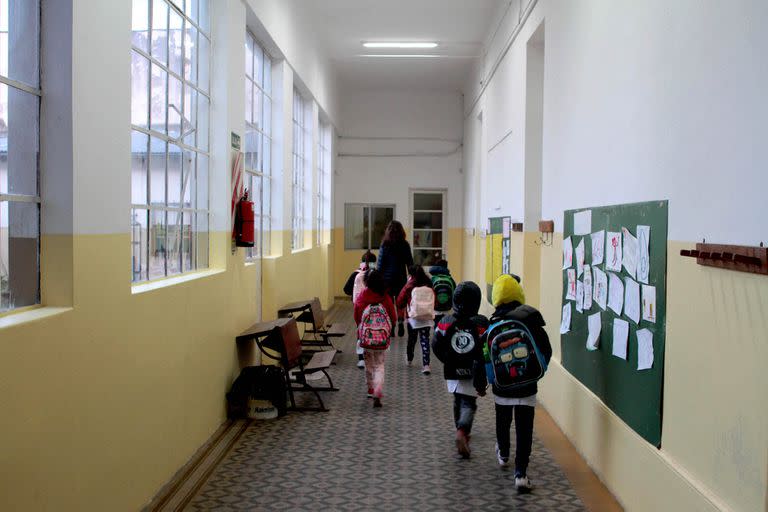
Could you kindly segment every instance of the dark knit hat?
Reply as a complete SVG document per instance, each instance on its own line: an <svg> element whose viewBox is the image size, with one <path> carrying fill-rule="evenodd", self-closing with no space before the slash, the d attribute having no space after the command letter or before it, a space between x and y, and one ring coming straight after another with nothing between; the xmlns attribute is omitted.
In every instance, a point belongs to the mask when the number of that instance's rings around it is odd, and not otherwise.
<svg viewBox="0 0 768 512"><path fill-rule="evenodd" d="M471 281L465 281L458 284L453 295L453 308L455 313L460 316L473 316L478 313L482 297L481 291L477 284Z"/></svg>

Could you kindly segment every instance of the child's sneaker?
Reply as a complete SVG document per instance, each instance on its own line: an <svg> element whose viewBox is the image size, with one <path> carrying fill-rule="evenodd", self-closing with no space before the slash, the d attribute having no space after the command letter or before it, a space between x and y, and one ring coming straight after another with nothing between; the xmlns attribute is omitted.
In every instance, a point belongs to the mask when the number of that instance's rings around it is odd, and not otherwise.
<svg viewBox="0 0 768 512"><path fill-rule="evenodd" d="M359 359L357 363L357 367L361 369L364 369L365 367L364 361L363 359Z"/></svg>
<svg viewBox="0 0 768 512"><path fill-rule="evenodd" d="M411 366L413 361L412 359L407 359L407 366Z"/></svg>
<svg viewBox="0 0 768 512"><path fill-rule="evenodd" d="M431 370L430 365L424 365L421 373L425 375L429 375L431 372Z"/></svg>
<svg viewBox="0 0 768 512"><path fill-rule="evenodd" d="M373 402L373 407L376 408L381 408L382 406L381 399L378 397L374 397Z"/></svg>
<svg viewBox="0 0 768 512"><path fill-rule="evenodd" d="M517 492L521 494L526 493L530 493L533 487L528 477L524 475L516 475L515 480L515 485Z"/></svg>
<svg viewBox="0 0 768 512"><path fill-rule="evenodd" d="M367 394L367 398L372 398L374 397L372 389L368 389Z"/></svg>
<svg viewBox="0 0 768 512"><path fill-rule="evenodd" d="M462 458L467 459L470 457L469 438L467 434L461 429L457 429L456 436L456 440L455 440L458 453Z"/></svg>
<svg viewBox="0 0 768 512"><path fill-rule="evenodd" d="M504 468L509 466L509 457L502 457L498 446L498 443L496 443L495 448L495 450L497 461L500 467Z"/></svg>

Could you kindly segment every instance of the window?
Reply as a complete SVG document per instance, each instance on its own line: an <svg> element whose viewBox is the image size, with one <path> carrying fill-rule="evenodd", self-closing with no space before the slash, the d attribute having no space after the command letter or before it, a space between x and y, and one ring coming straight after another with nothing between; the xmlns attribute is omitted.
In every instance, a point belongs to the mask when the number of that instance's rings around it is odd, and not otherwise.
<svg viewBox="0 0 768 512"><path fill-rule="evenodd" d="M352 250L378 249L387 226L394 218L395 205L359 204L345 204L345 250Z"/></svg>
<svg viewBox="0 0 768 512"><path fill-rule="evenodd" d="M132 282L138 282L208 267L209 195L209 170L210 44L208 0L133 0L132 37L131 157L132 195L131 227L132 239Z"/></svg>
<svg viewBox="0 0 768 512"><path fill-rule="evenodd" d="M305 247L305 234L310 221L312 208L311 199L311 183L312 179L311 164L311 152L312 148L311 141L312 134L311 115L311 107L310 102L304 99L298 91L294 89L293 102L293 192L293 226L292 249L297 250Z"/></svg>
<svg viewBox="0 0 768 512"><path fill-rule="evenodd" d="M0 312L40 303L39 239L41 203L39 181L39 118L41 93L39 64L40 16L39 2L34 0L0 0Z"/></svg>
<svg viewBox="0 0 768 512"><path fill-rule="evenodd" d="M332 128L329 124L320 122L318 149L318 175L317 198L317 233L316 242L318 246L329 243L331 202L331 172L332 158L331 154L332 134Z"/></svg>
<svg viewBox="0 0 768 512"><path fill-rule="evenodd" d="M271 253L272 205L272 192L275 188L271 162L272 136L272 61L250 32L246 32L245 83L245 126L244 153L245 185L255 206L255 247L246 249L246 257L250 259Z"/></svg>
<svg viewBox="0 0 768 512"><path fill-rule="evenodd" d="M437 261L444 258L445 246L445 240L444 191L413 191L411 196L413 239L413 255L415 263L424 266L432 265Z"/></svg>

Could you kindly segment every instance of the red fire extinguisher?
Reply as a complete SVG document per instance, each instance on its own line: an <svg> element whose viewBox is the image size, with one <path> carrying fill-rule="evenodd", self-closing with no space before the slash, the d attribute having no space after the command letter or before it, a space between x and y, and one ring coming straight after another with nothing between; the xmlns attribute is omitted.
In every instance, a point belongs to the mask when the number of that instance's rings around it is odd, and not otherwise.
<svg viewBox="0 0 768 512"><path fill-rule="evenodd" d="M236 246L241 247L254 247L254 203L249 200L249 194L247 188L238 202L236 209L235 226Z"/></svg>

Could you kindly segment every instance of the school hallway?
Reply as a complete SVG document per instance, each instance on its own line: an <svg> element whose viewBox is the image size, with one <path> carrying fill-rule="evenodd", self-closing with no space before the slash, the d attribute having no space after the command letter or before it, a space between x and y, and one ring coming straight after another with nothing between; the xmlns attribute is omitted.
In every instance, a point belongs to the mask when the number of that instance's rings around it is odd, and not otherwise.
<svg viewBox="0 0 768 512"><path fill-rule="evenodd" d="M499 468L494 451L495 429L492 393L480 398L473 428L470 459L462 459L456 452L452 412L453 402L442 375L442 364L431 356L432 374L422 376L419 346L412 366L405 365L405 338L394 338L387 356L383 407L375 410L366 394L364 371L355 366L354 339L351 332L335 345L342 350L329 373L339 391L321 393L329 412L290 412L285 416L271 420L240 420L230 424L217 442L178 475L177 479L146 509L155 511L318 510L381 511L585 511L606 512L623 510L577 454L541 406L537 408L534 444L528 473L535 487L531 494L516 494L513 467ZM328 320L352 322L350 302L339 300ZM299 405L316 406L313 395L297 394Z"/></svg>

